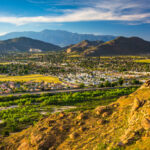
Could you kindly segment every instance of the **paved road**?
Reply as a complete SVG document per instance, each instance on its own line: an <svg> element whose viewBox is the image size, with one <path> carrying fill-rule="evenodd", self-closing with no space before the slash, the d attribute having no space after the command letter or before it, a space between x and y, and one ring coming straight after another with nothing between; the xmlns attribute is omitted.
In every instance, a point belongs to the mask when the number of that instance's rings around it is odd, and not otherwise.
<svg viewBox="0 0 150 150"><path fill-rule="evenodd" d="M103 90L116 89L120 89L130 87L139 87L137 86L125 86L123 87L111 87L97 88L90 88L76 89L58 90L43 91L39 92L29 92L19 93L5 94L0 95L1 96L10 96L8 95L17 96L21 96L27 94L34 95L47 94L51 94L64 93L68 93L73 92L71 93L78 92L90 91Z"/></svg>

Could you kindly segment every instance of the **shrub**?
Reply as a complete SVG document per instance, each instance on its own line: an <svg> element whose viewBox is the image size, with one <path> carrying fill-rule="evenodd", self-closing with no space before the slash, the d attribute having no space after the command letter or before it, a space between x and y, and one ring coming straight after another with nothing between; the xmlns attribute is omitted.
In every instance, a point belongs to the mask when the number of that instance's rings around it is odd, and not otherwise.
<svg viewBox="0 0 150 150"><path fill-rule="evenodd" d="M4 130L2 133L3 137L4 135L5 137L10 135L9 132L10 131Z"/></svg>

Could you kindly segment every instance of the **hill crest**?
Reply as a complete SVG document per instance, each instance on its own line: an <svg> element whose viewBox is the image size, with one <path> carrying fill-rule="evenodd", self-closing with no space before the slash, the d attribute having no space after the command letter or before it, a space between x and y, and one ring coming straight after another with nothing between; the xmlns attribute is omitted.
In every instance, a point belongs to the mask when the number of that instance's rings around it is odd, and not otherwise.
<svg viewBox="0 0 150 150"><path fill-rule="evenodd" d="M36 40L29 38L25 37L21 37L19 38L9 39L4 41L0 41L0 52L4 52L3 53L11 51L14 52L29 52L30 49L39 49L44 52L47 51L55 51L60 49L60 47L49 43L44 42L37 40Z"/></svg>
<svg viewBox="0 0 150 150"><path fill-rule="evenodd" d="M92 48L93 46L97 46L105 42L101 41L94 41L85 40L81 41L81 42L71 46L67 49L67 53L76 52L80 52L78 53L84 52L85 49Z"/></svg>
<svg viewBox="0 0 150 150"><path fill-rule="evenodd" d="M148 41L146 41L138 37L128 37L130 38L124 37L117 37L116 39L102 43L101 43L97 45L92 45L89 47L84 47L80 53L81 55L88 56L105 56L122 55L141 55L150 54L150 42ZM72 46L75 47L76 45ZM78 52L77 50L76 52Z"/></svg>

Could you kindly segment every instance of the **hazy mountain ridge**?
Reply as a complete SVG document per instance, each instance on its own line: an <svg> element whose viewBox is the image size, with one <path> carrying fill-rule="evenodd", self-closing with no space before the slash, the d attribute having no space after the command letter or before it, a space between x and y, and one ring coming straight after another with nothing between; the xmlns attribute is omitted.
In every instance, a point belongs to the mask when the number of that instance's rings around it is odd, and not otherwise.
<svg viewBox="0 0 150 150"><path fill-rule="evenodd" d="M40 32L27 31L25 32L14 32L6 34L7 35L0 36L0 40L5 40L15 38L22 37L26 37L43 41L49 43L53 43L51 44L62 46L62 47L67 46L69 45L78 43L84 40L97 41L97 40L102 41L109 41L115 38L116 38L116 36L108 35L100 35L86 34L82 34L74 33L66 31L60 30L44 30Z"/></svg>
<svg viewBox="0 0 150 150"><path fill-rule="evenodd" d="M17 38L1 41L0 42L0 52L5 52L3 53L11 51L14 52L29 52L30 48L37 49L39 49L43 51L55 51L59 49L60 49L60 47L49 43L44 42L37 40L36 40L29 38L23 37L19 37L21 38Z"/></svg>

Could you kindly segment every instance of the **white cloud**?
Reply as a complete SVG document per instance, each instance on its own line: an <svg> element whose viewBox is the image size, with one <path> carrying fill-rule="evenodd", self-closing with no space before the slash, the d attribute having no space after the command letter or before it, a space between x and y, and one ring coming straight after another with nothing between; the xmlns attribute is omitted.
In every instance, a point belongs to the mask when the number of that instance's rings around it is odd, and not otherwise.
<svg viewBox="0 0 150 150"><path fill-rule="evenodd" d="M104 20L108 20L127 21L138 21L146 23L149 23L150 21L150 12L144 12L143 10L146 8L150 7L138 2L136 3L130 0L110 0L106 1L102 0L100 0L97 2L94 1L92 6L90 7L79 8L75 10L71 10L67 11L64 10L64 14L57 16L46 16L26 17L13 17L1 16L0 18L0 22L9 23L13 24L20 25L31 23L42 23L61 22L70 22L87 21ZM128 8L128 11L124 11L127 10Z"/></svg>
<svg viewBox="0 0 150 150"><path fill-rule="evenodd" d="M2 36L8 33L9 32L2 32L1 34L0 32L0 36Z"/></svg>

